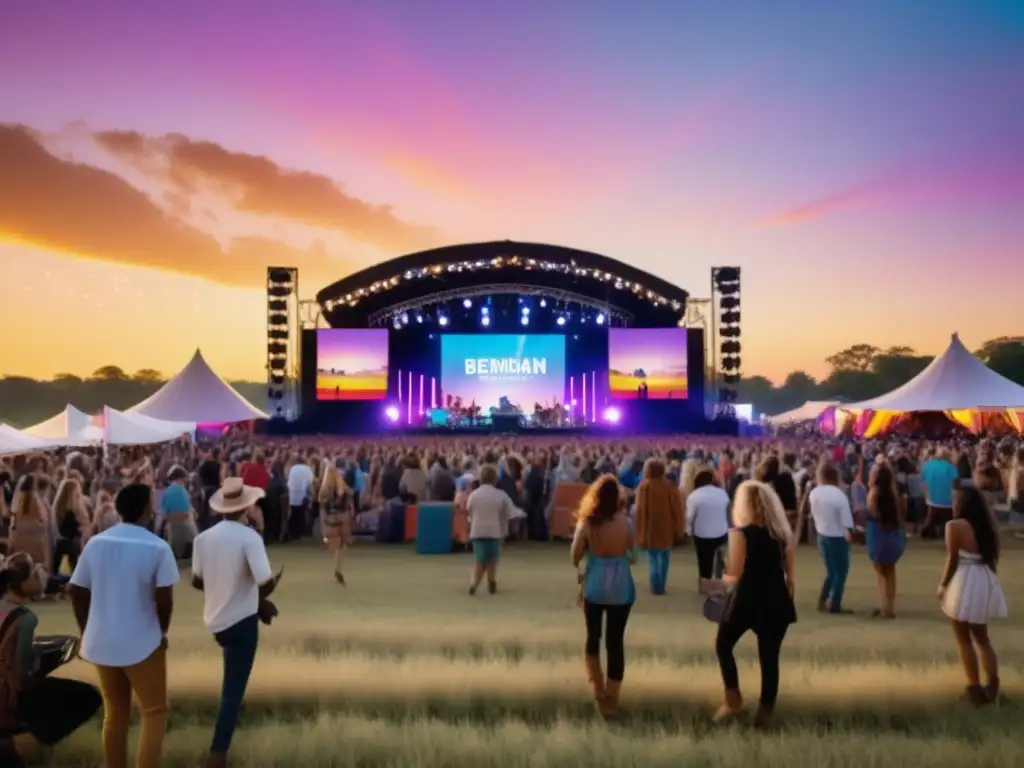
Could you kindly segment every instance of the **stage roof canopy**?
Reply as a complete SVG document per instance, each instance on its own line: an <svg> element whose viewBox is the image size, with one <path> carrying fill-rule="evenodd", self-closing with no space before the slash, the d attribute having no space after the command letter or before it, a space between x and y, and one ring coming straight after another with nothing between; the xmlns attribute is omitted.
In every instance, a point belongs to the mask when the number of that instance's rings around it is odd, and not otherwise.
<svg viewBox="0 0 1024 768"><path fill-rule="evenodd" d="M384 324L395 314L461 296L508 293L530 293L570 304L579 304L608 311L639 327L668 327L678 325L685 315L688 293L662 279L617 260L594 253L548 244L495 241L443 247L402 256L355 273L321 290L316 297L326 321L333 327L364 327Z"/></svg>

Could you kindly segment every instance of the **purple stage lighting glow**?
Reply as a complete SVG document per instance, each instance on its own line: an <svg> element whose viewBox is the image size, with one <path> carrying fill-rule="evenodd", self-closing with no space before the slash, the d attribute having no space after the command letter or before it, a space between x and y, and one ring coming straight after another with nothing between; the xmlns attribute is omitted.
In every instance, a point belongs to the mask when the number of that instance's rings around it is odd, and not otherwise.
<svg viewBox="0 0 1024 768"><path fill-rule="evenodd" d="M400 411L398 407L394 405L389 405L385 410L385 416L389 423L397 423L400 418Z"/></svg>
<svg viewBox="0 0 1024 768"><path fill-rule="evenodd" d="M604 411L603 416L605 421L611 424L618 424L621 420L621 412L618 408L610 407Z"/></svg>

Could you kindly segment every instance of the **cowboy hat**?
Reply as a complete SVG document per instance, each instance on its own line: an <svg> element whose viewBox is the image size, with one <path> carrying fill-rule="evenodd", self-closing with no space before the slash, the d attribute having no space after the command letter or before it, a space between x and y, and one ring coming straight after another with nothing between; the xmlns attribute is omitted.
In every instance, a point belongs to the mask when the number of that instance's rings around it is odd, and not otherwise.
<svg viewBox="0 0 1024 768"><path fill-rule="evenodd" d="M246 486L240 478L231 477L224 480L221 487L211 498L209 502L210 509L219 514L233 514L249 508L265 496L264 490L250 486Z"/></svg>

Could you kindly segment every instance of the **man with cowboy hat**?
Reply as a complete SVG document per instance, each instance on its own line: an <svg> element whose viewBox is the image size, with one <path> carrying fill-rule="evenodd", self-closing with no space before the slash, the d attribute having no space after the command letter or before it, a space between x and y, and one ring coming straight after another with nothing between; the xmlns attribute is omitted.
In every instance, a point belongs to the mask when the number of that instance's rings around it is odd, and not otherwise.
<svg viewBox="0 0 1024 768"><path fill-rule="evenodd" d="M268 599L281 577L273 575L262 536L247 525L249 514L258 501L264 497L264 490L245 485L240 478L227 478L208 503L211 511L220 521L195 538L192 564L193 586L204 592L204 623L223 650L224 671L221 701L207 767L216 768L227 765L227 755L238 719L257 650L259 621L269 624L278 611Z"/></svg>

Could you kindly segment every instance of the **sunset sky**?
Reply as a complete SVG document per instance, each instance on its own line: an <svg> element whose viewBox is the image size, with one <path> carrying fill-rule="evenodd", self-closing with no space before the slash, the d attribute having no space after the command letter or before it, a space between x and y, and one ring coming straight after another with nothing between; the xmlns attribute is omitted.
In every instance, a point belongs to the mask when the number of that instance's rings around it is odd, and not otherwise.
<svg viewBox="0 0 1024 768"><path fill-rule="evenodd" d="M957 330L972 349L993 336L1021 333L1020 297L1024 278L1024 3L1015 0L883 1L522 0L514 3L447 0L5 0L0 18L0 282L4 319L0 342L0 374L87 374L104 364L174 373L199 345L212 365L228 378L263 378L267 264L297 265L306 297L351 271L409 251L441 244L500 239L541 241L596 251L652 272L700 296L706 295L711 265L743 267L743 372L780 379L796 368L822 376L827 355L857 341L939 352Z"/></svg>

